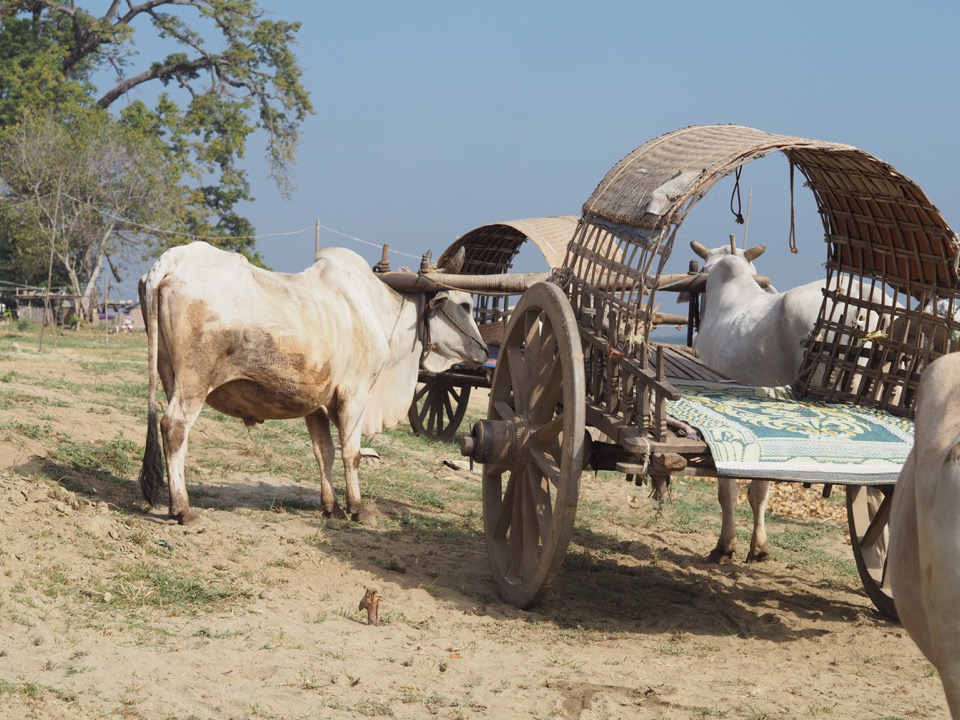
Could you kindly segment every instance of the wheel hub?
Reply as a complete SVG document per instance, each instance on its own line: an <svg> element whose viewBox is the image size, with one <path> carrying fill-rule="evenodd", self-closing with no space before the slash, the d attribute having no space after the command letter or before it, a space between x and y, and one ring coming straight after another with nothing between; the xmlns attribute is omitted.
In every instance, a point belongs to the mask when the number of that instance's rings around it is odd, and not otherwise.
<svg viewBox="0 0 960 720"><path fill-rule="evenodd" d="M530 427L528 419L524 416L517 415L507 420L495 420L485 419L477 421L471 429L470 435L461 436L461 455L470 457L477 462L490 466L500 472L518 470L526 464L529 455Z"/></svg>

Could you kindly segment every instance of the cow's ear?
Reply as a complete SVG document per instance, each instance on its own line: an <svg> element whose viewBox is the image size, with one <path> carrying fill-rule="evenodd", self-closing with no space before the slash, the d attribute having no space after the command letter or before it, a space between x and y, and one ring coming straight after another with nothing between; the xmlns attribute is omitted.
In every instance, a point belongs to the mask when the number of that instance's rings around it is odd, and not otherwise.
<svg viewBox="0 0 960 720"><path fill-rule="evenodd" d="M460 272L465 262L465 249L462 245L453 257L447 259L440 269L448 273L455 274Z"/></svg>
<svg viewBox="0 0 960 720"><path fill-rule="evenodd" d="M440 305L448 300L449 296L447 291L438 291L429 301L429 308L434 309Z"/></svg>
<svg viewBox="0 0 960 720"><path fill-rule="evenodd" d="M747 260L751 262L757 258L765 252L765 245L758 245L747 249L744 252L744 256Z"/></svg>

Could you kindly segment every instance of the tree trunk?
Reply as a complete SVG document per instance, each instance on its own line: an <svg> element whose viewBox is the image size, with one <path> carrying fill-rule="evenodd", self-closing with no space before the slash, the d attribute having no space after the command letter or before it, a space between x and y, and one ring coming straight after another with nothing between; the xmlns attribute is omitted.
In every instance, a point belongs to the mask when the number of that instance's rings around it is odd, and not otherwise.
<svg viewBox="0 0 960 720"><path fill-rule="evenodd" d="M97 261L90 272L87 284L83 291L81 301L86 309L88 309L91 315L88 319L93 320L92 313L97 287L97 282L103 269L104 259L104 253L100 249L97 256ZM105 303L109 298L104 298Z"/></svg>

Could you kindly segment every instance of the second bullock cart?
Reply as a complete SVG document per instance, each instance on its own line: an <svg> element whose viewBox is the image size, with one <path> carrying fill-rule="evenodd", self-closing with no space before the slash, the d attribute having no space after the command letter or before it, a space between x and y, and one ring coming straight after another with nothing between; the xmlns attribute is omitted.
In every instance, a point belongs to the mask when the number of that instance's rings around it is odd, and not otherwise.
<svg viewBox="0 0 960 720"><path fill-rule="evenodd" d="M477 292L474 313L478 326L494 357L484 368L470 369L459 366L438 375L421 370L418 387L407 417L415 433L445 441L453 439L459 428L467 409L472 388L488 387L501 337L510 294L506 290L501 294ZM510 271L517 256L529 240L546 260L547 268L558 267L562 262L567 244L577 225L578 218L574 216L556 216L494 223L474 228L460 237L443 252L437 264L441 265L463 251L462 275L498 276ZM541 278L529 276L515 284L514 298L533 280Z"/></svg>
<svg viewBox="0 0 960 720"><path fill-rule="evenodd" d="M481 288L475 295L474 315L481 333L490 348L491 358L483 368L467 368L459 365L442 373L420 372L417 389L408 414L409 423L416 434L444 441L454 440L465 415L473 387L489 388L511 303L535 282L548 279L549 272L510 273L515 260L525 245L532 244L545 261L547 269L561 267L567 246L577 227L579 218L575 216L550 216L492 223L474 228L460 237L445 249L437 262L442 267L461 252L463 260L460 274L473 278L471 289ZM658 312L654 318L657 323L681 325L688 323L687 316ZM484 277L499 285L498 292L490 292L493 288L483 281ZM436 276L436 287L442 287L444 279ZM400 286L402 281L398 279L392 283ZM457 278L447 282L457 284Z"/></svg>
<svg viewBox="0 0 960 720"><path fill-rule="evenodd" d="M884 614L895 615L886 577L887 520L897 474L911 444L913 411L920 374L937 356L960 349L960 242L941 214L915 183L886 163L853 146L775 134L736 125L687 127L646 142L614 166L585 203L560 265L547 280L525 290L507 322L491 387L487 413L462 440L462 453L483 464L483 516L488 552L499 593L508 602L527 609L541 600L560 569L573 529L583 469L614 470L639 483L645 479L661 490L677 475L759 478L845 486L850 533L856 562L867 594ZM791 180L799 171L814 196L824 228L826 279L818 320L804 344L802 366L792 386L757 391L728 382L689 353L651 339L665 265L686 215L719 180L774 152L787 156ZM702 439L679 432L677 420L700 429ZM869 328L850 320L865 313L877 319Z"/></svg>

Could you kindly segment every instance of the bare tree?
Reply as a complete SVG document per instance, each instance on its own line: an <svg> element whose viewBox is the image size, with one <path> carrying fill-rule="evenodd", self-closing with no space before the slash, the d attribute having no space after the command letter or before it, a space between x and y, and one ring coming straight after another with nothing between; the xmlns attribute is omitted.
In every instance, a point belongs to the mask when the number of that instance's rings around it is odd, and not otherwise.
<svg viewBox="0 0 960 720"><path fill-rule="evenodd" d="M180 194L177 171L159 142L122 126L101 109L77 109L68 113L26 113L21 122L0 132L0 174L13 191L4 210L8 217L19 218L26 233L39 224L48 244L52 269L55 262L80 300L78 313L84 320L92 317L97 285L107 257L145 249L150 234L173 221Z"/></svg>

